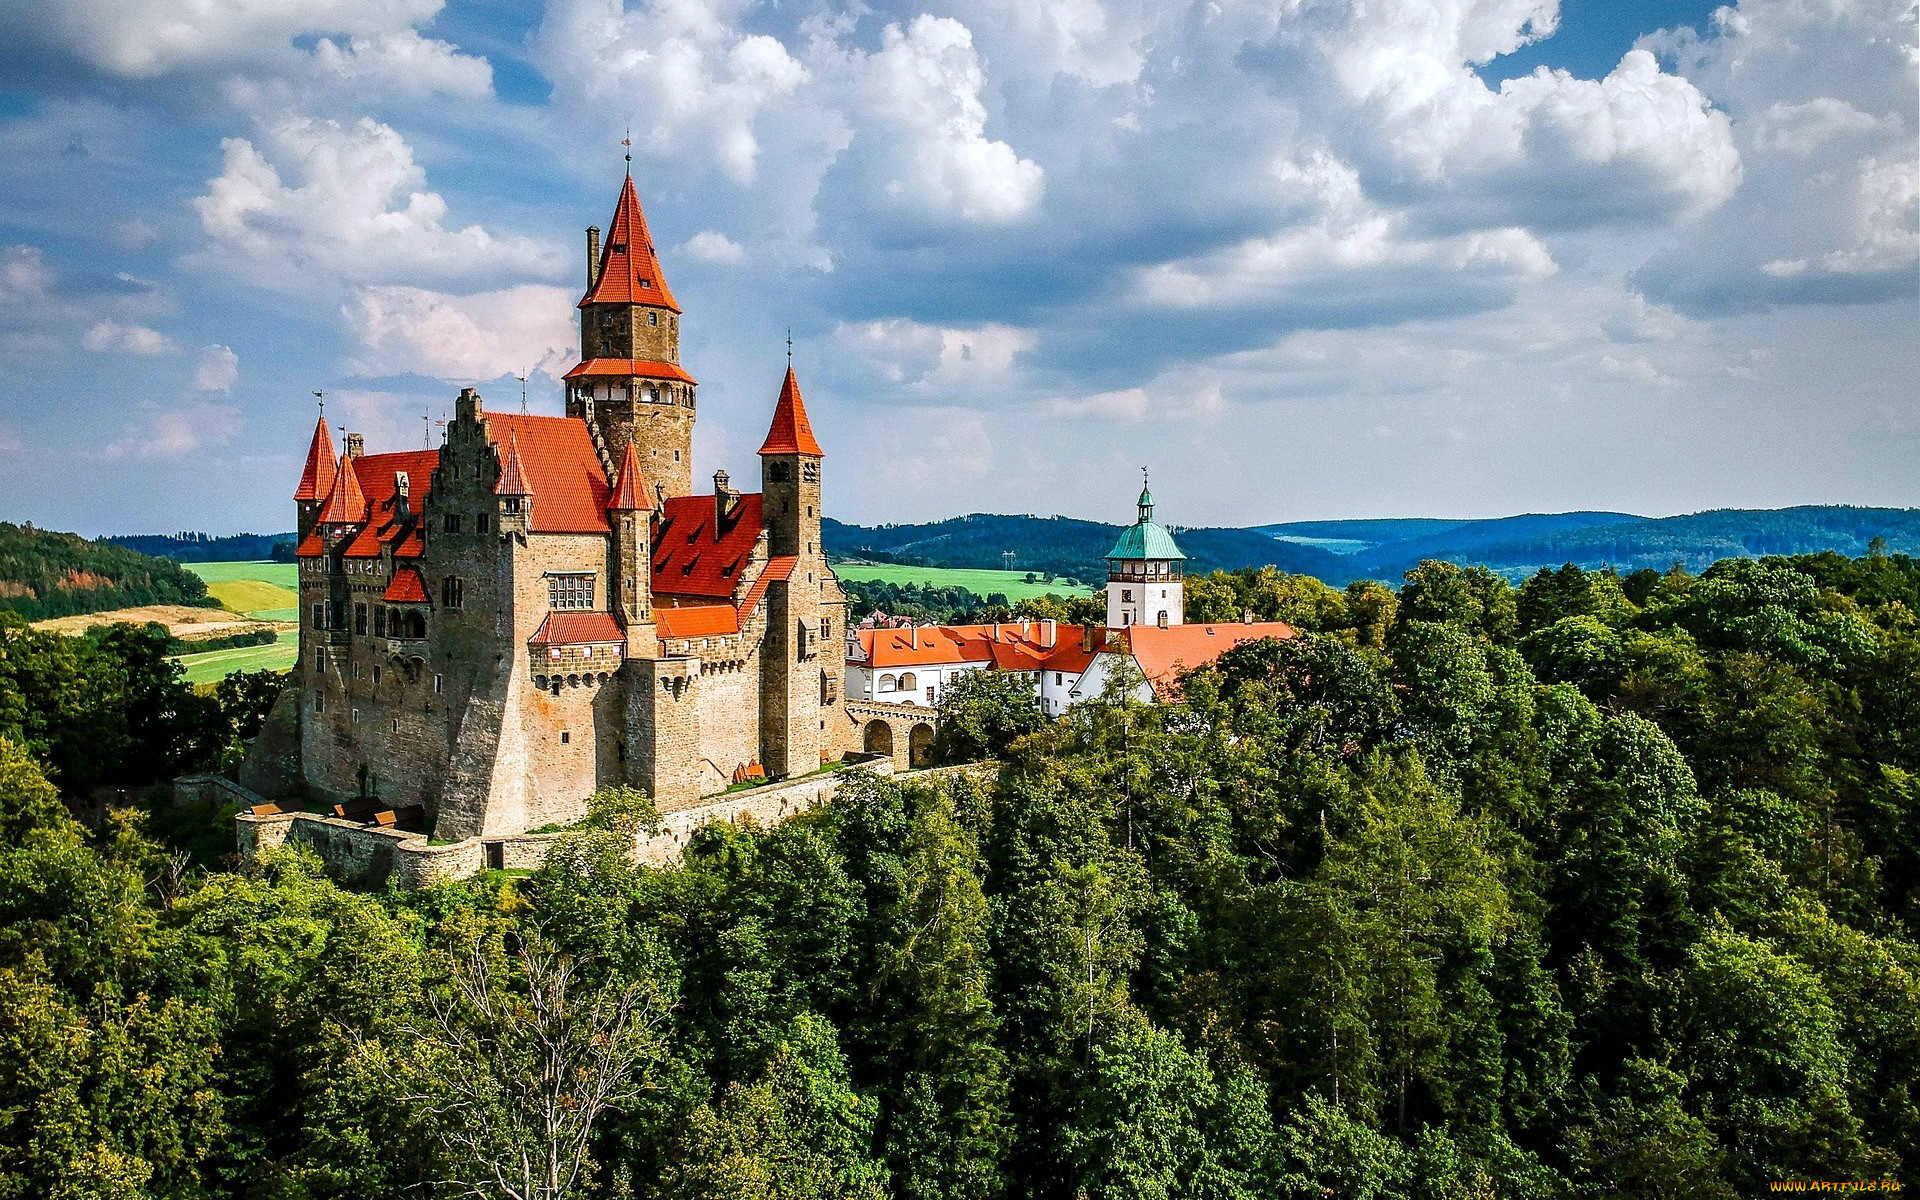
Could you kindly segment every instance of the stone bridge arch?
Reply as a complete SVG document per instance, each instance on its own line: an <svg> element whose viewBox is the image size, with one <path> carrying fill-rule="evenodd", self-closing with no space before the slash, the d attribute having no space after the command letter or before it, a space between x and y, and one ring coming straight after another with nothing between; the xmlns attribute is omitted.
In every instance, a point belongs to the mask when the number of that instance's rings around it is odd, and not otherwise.
<svg viewBox="0 0 1920 1200"><path fill-rule="evenodd" d="M847 718L858 726L853 742L867 753L886 755L891 758L897 772L933 766L932 751L937 711L923 706L859 701L847 701L843 707Z"/></svg>

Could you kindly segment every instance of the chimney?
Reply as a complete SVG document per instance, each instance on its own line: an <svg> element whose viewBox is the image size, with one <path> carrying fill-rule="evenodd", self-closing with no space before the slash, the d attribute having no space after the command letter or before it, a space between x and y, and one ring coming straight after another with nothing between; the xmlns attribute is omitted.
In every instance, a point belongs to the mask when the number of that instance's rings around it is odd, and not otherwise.
<svg viewBox="0 0 1920 1200"><path fill-rule="evenodd" d="M1041 641L1043 646L1050 649L1055 645L1057 629L1055 619L1049 618L1040 621Z"/></svg>
<svg viewBox="0 0 1920 1200"><path fill-rule="evenodd" d="M597 285L600 253L600 229L596 226L591 226L586 229L587 245L587 286L589 290Z"/></svg>
<svg viewBox="0 0 1920 1200"><path fill-rule="evenodd" d="M398 517L404 520L410 516L410 477L406 471L396 471L394 475L395 483L395 510Z"/></svg>
<svg viewBox="0 0 1920 1200"><path fill-rule="evenodd" d="M481 413L481 397L476 389L469 387L462 389L457 397L455 413L457 421L479 421Z"/></svg>
<svg viewBox="0 0 1920 1200"><path fill-rule="evenodd" d="M732 513L734 508L733 497L730 487L730 475L723 469L716 471L714 475L715 509L716 523L724 522Z"/></svg>
<svg viewBox="0 0 1920 1200"><path fill-rule="evenodd" d="M1095 649L1096 627L1090 624L1082 627L1082 648L1084 652L1092 653Z"/></svg>
<svg viewBox="0 0 1920 1200"><path fill-rule="evenodd" d="M347 437L347 448L346 452L349 458L358 459L364 455L364 439L361 433L349 433Z"/></svg>

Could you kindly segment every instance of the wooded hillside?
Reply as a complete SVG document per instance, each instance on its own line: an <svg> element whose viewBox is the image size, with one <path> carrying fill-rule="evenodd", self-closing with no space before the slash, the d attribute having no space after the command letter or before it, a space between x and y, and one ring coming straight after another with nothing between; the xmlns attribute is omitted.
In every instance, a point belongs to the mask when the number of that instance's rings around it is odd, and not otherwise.
<svg viewBox="0 0 1920 1200"><path fill-rule="evenodd" d="M126 547L0 521L0 608L33 620L154 604L173 604L218 607L208 596L204 582L172 561L150 556Z"/></svg>

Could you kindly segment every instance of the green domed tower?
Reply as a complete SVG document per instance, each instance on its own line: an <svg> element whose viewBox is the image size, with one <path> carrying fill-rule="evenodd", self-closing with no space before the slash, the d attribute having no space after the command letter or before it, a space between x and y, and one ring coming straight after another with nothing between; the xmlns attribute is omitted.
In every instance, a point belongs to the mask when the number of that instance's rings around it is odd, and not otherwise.
<svg viewBox="0 0 1920 1200"><path fill-rule="evenodd" d="M1167 530L1153 521L1154 504L1143 467L1143 487L1138 499L1138 520L1123 531L1108 554L1107 625L1111 628L1121 628L1135 624L1176 625L1184 623L1183 564L1186 557Z"/></svg>

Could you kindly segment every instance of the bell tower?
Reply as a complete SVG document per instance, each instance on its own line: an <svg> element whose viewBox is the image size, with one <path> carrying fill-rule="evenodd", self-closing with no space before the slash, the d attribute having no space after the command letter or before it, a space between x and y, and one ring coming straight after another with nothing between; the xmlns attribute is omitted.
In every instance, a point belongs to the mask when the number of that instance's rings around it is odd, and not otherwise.
<svg viewBox="0 0 1920 1200"><path fill-rule="evenodd" d="M1151 624L1165 627L1184 623L1183 564L1186 557L1166 530L1154 521L1154 503L1143 468L1143 486L1137 502L1137 523L1124 529L1106 558L1110 569L1106 592L1108 628L1122 628L1137 624Z"/></svg>
<svg viewBox="0 0 1920 1200"><path fill-rule="evenodd" d="M695 414L695 380L679 364L680 309L668 287L630 174L625 179L604 245L597 227L587 230L587 290L579 302L582 362L566 374L566 413L587 420L610 480L633 445L643 474L671 497L691 493L691 437Z"/></svg>

